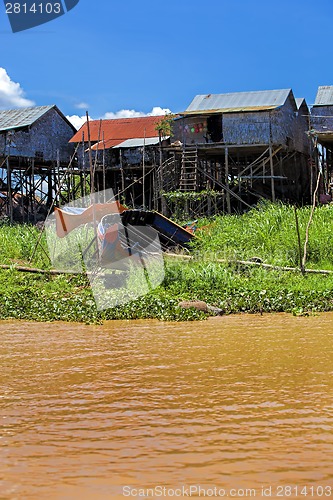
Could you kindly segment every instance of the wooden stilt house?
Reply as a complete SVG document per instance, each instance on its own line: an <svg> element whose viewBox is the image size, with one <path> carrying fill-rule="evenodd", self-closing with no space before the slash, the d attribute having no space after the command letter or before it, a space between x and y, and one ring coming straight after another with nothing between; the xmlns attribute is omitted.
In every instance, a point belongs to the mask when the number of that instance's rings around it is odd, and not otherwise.
<svg viewBox="0 0 333 500"><path fill-rule="evenodd" d="M305 101L301 100L297 103L291 89L280 90L197 95L188 107L174 122L172 142L174 146L170 146L170 157L174 160L168 166L169 171L179 172L177 189L181 192L213 191L221 193L218 209L230 212L247 208L263 198L302 202L307 200L308 195L309 173L308 159L309 153L308 126L307 107ZM165 189L172 189L172 185L166 185ZM205 208L209 212L209 199Z"/></svg>

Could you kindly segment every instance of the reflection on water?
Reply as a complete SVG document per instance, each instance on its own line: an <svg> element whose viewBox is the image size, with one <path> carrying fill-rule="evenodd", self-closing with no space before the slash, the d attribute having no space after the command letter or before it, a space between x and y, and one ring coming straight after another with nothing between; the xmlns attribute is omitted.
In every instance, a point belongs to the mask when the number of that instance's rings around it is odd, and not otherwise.
<svg viewBox="0 0 333 500"><path fill-rule="evenodd" d="M108 499L124 498L123 487L152 488L159 485L170 488L194 485L210 488L253 488L259 498L262 486L290 485L311 487L306 498L321 498L319 486L333 486L333 314L324 314L319 317L299 318L285 315L221 317L198 323L116 322L96 327L64 324L0 323L1 388L0 403L1 438L0 443L0 497L6 499Z"/></svg>

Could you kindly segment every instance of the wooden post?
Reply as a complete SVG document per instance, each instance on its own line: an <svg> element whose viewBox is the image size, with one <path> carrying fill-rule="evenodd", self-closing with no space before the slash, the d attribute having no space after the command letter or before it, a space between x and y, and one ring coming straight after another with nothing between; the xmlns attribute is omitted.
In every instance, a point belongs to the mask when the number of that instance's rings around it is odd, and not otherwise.
<svg viewBox="0 0 333 500"><path fill-rule="evenodd" d="M90 191L92 195L95 191L94 182L94 180L93 161L92 160L91 141L90 130L89 118L88 111L86 111L87 126L88 138L89 157L90 177L91 179L90 184Z"/></svg>
<svg viewBox="0 0 333 500"><path fill-rule="evenodd" d="M142 181L143 199L142 197L143 205L144 210L145 208L146 203L145 198L145 149L146 131L146 127L144 130L144 134L143 153L143 176Z"/></svg>
<svg viewBox="0 0 333 500"><path fill-rule="evenodd" d="M125 193L125 183L124 172L123 165L122 154L122 150L120 147L120 163L121 177L122 193L124 197L125 201L126 200ZM121 200L118 201L121 202Z"/></svg>
<svg viewBox="0 0 333 500"><path fill-rule="evenodd" d="M275 202L275 186L274 173L273 156L272 145L270 142L269 146L269 150L270 166L271 183L271 187L272 201Z"/></svg>
<svg viewBox="0 0 333 500"><path fill-rule="evenodd" d="M282 200L283 202L285 199L285 192L283 182L283 160L281 152L279 154L279 174L281 177L280 181L280 185Z"/></svg>
<svg viewBox="0 0 333 500"><path fill-rule="evenodd" d="M49 210L49 208L52 204L53 199L52 180L52 171L53 169L54 171L54 166L52 166L52 170L50 171L48 171L47 175L48 179L47 183L48 187L47 203L47 207Z"/></svg>
<svg viewBox="0 0 333 500"><path fill-rule="evenodd" d="M102 133L103 151L103 164L102 162L103 168L103 197L105 203L106 199L105 201L106 182L106 173L105 156L105 150L104 133L104 129Z"/></svg>
<svg viewBox="0 0 333 500"><path fill-rule="evenodd" d="M161 136L161 132L159 129L159 153L160 173L160 186L161 192L160 190L161 206L161 211L163 215L167 215L167 208L165 199L163 195L164 180L163 165L162 143Z"/></svg>
<svg viewBox="0 0 333 500"><path fill-rule="evenodd" d="M35 224L36 222L36 202L35 175L35 161L33 157L32 162L32 173L31 171L32 185L31 189L32 191L32 202L33 216L33 220Z"/></svg>
<svg viewBox="0 0 333 500"><path fill-rule="evenodd" d="M8 155L6 159L7 175L7 187L8 207L8 215L11 223L13 223L13 206L12 191L11 180L12 182L11 176L11 172L9 160L9 156Z"/></svg>
<svg viewBox="0 0 333 500"><path fill-rule="evenodd" d="M295 216L296 228L298 240L299 257L300 265L300 270L303 275L305 274L305 269L302 260L302 256L301 239L300 234L298 217L297 210L296 206L294 204L294 212Z"/></svg>
<svg viewBox="0 0 333 500"><path fill-rule="evenodd" d="M83 197L84 197L84 182L83 173L81 170L79 174L80 180L80 196Z"/></svg>
<svg viewBox="0 0 333 500"><path fill-rule="evenodd" d="M229 164L228 153L228 149L226 146L225 151L225 183L228 189L229 189ZM228 190L226 193L227 206L227 210L230 215L231 212L230 193Z"/></svg>

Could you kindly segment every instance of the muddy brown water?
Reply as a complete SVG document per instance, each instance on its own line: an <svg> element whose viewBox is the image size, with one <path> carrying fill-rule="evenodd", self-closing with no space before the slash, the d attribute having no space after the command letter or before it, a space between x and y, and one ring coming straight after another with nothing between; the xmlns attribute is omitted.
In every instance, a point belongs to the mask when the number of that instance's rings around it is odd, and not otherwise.
<svg viewBox="0 0 333 500"><path fill-rule="evenodd" d="M248 498L333 498L333 313L310 317L294 317L290 315L232 316L191 323L129 322L112 322L98 327L60 323L40 324L24 322L0 322L1 391L0 396L0 499L58 499L179 498L219 497Z"/></svg>

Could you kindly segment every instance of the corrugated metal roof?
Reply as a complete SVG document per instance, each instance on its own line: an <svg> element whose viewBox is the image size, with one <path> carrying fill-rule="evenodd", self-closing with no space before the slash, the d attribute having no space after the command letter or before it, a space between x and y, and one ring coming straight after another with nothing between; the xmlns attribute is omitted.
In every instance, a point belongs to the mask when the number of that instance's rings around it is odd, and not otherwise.
<svg viewBox="0 0 333 500"><path fill-rule="evenodd" d="M42 116L51 109L56 107L54 104L49 106L45 106L25 108L8 110L4 110L0 111L0 131L4 131L19 128L30 126Z"/></svg>
<svg viewBox="0 0 333 500"><path fill-rule="evenodd" d="M332 106L333 104L333 86L319 86L318 89L316 97L314 106L318 106L327 105Z"/></svg>
<svg viewBox="0 0 333 500"><path fill-rule="evenodd" d="M104 137L104 141L107 146L109 140L117 141L118 144L128 139L148 137L158 137L158 132L155 127L164 116L162 116L153 116L134 118L126 118L106 120L102 120L100 129L100 120L94 120L89 122L90 128L90 137L92 142L96 142ZM84 141L88 142L88 135L87 124L86 122L73 137L70 142L78 142L82 141L82 136L84 133Z"/></svg>
<svg viewBox="0 0 333 500"><path fill-rule="evenodd" d="M292 92L291 89L285 89L281 90L259 91L218 94L197 95L193 100L185 112L196 112L218 110L222 112L243 111L248 111L260 108L261 110L272 109L282 106L286 101L290 93Z"/></svg>
<svg viewBox="0 0 333 500"><path fill-rule="evenodd" d="M145 138L137 138L129 139L113 147L116 148L125 148L140 147L152 145L155 145L159 143L159 138L157 137L149 137Z"/></svg>
<svg viewBox="0 0 333 500"><path fill-rule="evenodd" d="M98 149L99 150L114 148L130 148L147 146L151 145L155 145L159 143L159 137L150 137L146 138L136 138L128 139L124 141L119 140L115 140L101 141L90 148L95 151Z"/></svg>
<svg viewBox="0 0 333 500"><path fill-rule="evenodd" d="M195 115L203 113L207 114L222 113L226 114L226 113L247 112L264 111L276 109L276 106L252 106L254 107L227 108L213 109L209 109L202 111L186 111L182 114L186 116L191 115Z"/></svg>
<svg viewBox="0 0 333 500"><path fill-rule="evenodd" d="M106 140L98 142L91 147L91 149L95 151L99 150L114 148L112 147L116 146L122 142L124 141L121 139L109 139L107 140Z"/></svg>
<svg viewBox="0 0 333 500"><path fill-rule="evenodd" d="M297 109L299 109L302 105L305 100L304 98L295 98Z"/></svg>
<svg viewBox="0 0 333 500"><path fill-rule="evenodd" d="M297 109L298 111L302 105L304 105L308 108L307 102L306 102L305 98L295 98Z"/></svg>

